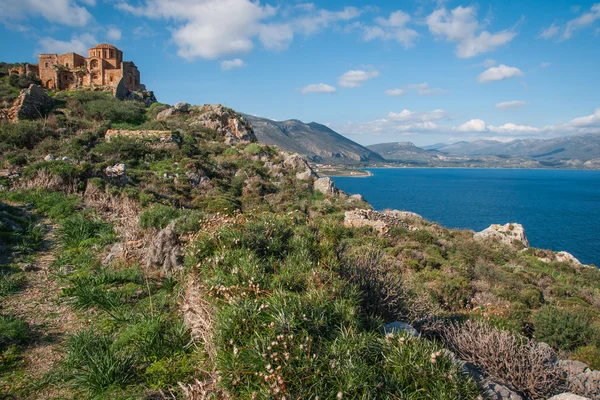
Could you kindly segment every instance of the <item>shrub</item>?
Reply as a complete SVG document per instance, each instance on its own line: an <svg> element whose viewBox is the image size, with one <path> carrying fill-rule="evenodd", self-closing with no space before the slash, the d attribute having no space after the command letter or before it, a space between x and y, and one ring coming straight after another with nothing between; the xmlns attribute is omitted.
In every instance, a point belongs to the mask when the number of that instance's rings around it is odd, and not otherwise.
<svg viewBox="0 0 600 400"><path fill-rule="evenodd" d="M585 363L593 370L600 370L600 350L597 346L589 345L578 348L573 354L574 359Z"/></svg>
<svg viewBox="0 0 600 400"><path fill-rule="evenodd" d="M66 378L75 386L86 390L97 395L110 388L119 387L124 387L133 381L136 375L133 357L117 350L112 345L113 341L111 335L97 332L91 329L80 331L69 338L67 345L67 352L64 364L66 371Z"/></svg>
<svg viewBox="0 0 600 400"><path fill-rule="evenodd" d="M591 325L591 318L583 314L569 310L558 309L552 306L545 306L538 311L534 316L535 337L540 341L546 342L555 349L568 350L574 350L578 347L593 344L597 341L600 336L600 332Z"/></svg>
<svg viewBox="0 0 600 400"><path fill-rule="evenodd" d="M76 214L64 220L61 224L59 231L59 240L64 247L69 248L89 247L95 244L99 244L103 245L112 242L114 233L111 224L106 222L92 219L81 214Z"/></svg>
<svg viewBox="0 0 600 400"><path fill-rule="evenodd" d="M30 336L30 330L28 324L23 320L10 315L0 314L0 351L4 351L10 344L21 344L27 341Z"/></svg>
<svg viewBox="0 0 600 400"><path fill-rule="evenodd" d="M13 124L0 124L0 150L13 149L33 149L35 146L46 138L53 135L53 132L43 126L45 125L38 121L20 121L19 123Z"/></svg>
<svg viewBox="0 0 600 400"><path fill-rule="evenodd" d="M98 99L86 102L84 106L86 114L89 118L99 121L100 120L109 121L113 123L121 123L140 124L144 121L145 108L142 103L135 101L122 101L112 98L106 98L102 99Z"/></svg>
<svg viewBox="0 0 600 400"><path fill-rule="evenodd" d="M265 151L264 150L262 146L260 144L256 143L251 143L246 147L245 152L252 155L258 155Z"/></svg>
<svg viewBox="0 0 600 400"><path fill-rule="evenodd" d="M181 215L180 211L174 207L160 204L156 204L140 213L139 222L140 227L145 229L152 228L160 229L164 228L173 220L177 218Z"/></svg>
<svg viewBox="0 0 600 400"><path fill-rule="evenodd" d="M564 378L561 371L555 363L555 355L548 346L542 346L526 338L514 335L506 331L500 330L481 322L468 321L464 324L452 323L442 328L441 333L442 339L446 346L461 359L474 364L481 368L487 374L510 384L529 397L535 399L545 399L560 392L564 387Z"/></svg>
<svg viewBox="0 0 600 400"><path fill-rule="evenodd" d="M375 247L358 247L345 257L340 266L342 277L357 285L361 292L362 306L366 312L375 314L387 320L394 320L406 316L404 306L405 294L400 274L394 271L393 266L385 257L383 252Z"/></svg>

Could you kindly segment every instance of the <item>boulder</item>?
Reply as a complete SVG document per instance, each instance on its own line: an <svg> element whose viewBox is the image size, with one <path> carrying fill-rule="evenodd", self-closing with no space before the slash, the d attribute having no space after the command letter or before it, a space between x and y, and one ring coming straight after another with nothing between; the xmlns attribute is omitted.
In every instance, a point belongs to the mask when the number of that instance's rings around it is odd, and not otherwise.
<svg viewBox="0 0 600 400"><path fill-rule="evenodd" d="M125 164L121 163L117 164L113 166L106 167L105 172L108 177L120 177L126 174L126 168Z"/></svg>
<svg viewBox="0 0 600 400"><path fill-rule="evenodd" d="M387 335L388 334L407 334L414 337L418 337L419 335L418 331L414 327L407 323L399 321L394 321L396 322L391 322L383 325L383 333Z"/></svg>
<svg viewBox="0 0 600 400"><path fill-rule="evenodd" d="M171 117L175 112L174 108L171 107L162 111L157 114L157 120L164 120Z"/></svg>
<svg viewBox="0 0 600 400"><path fill-rule="evenodd" d="M104 266L111 264L116 261L123 260L126 258L126 252L125 247L123 243L114 243L109 252L102 262Z"/></svg>
<svg viewBox="0 0 600 400"><path fill-rule="evenodd" d="M282 151L281 154L284 159L284 165L287 167L298 171L296 174L296 178L301 180L305 180L309 179L313 177L317 177L317 175L312 169L306 160L297 154L291 154L287 152Z"/></svg>
<svg viewBox="0 0 600 400"><path fill-rule="evenodd" d="M405 221L412 221L416 220L421 221L423 220L423 217L416 213L407 211L391 210L387 210L389 211L384 211L384 214L386 214L402 220Z"/></svg>
<svg viewBox="0 0 600 400"><path fill-rule="evenodd" d="M56 158L53 154L49 154L44 158L45 162L46 160L47 162L56 160Z"/></svg>
<svg viewBox="0 0 600 400"><path fill-rule="evenodd" d="M557 395L550 398L547 400L592 400L587 397L583 397L572 393L564 393Z"/></svg>
<svg viewBox="0 0 600 400"><path fill-rule="evenodd" d="M555 261L571 264L578 266L582 266L583 264L575 257L571 254L565 251L562 251L555 253Z"/></svg>
<svg viewBox="0 0 600 400"><path fill-rule="evenodd" d="M332 179L328 177L322 177L315 180L313 186L314 190L322 193L328 196L333 196L337 194L338 190L335 185Z"/></svg>
<svg viewBox="0 0 600 400"><path fill-rule="evenodd" d="M250 141L254 142L257 141L251 124L242 116L231 109L218 104L216 105L205 105L199 108L195 107L191 110L192 117L189 123L190 127L204 128L213 130L225 137L227 142Z"/></svg>
<svg viewBox="0 0 600 400"><path fill-rule="evenodd" d="M480 382L480 385L486 395L486 398L492 400L523 400L523 397L514 391L503 385L497 382L493 381L489 379L485 379Z"/></svg>
<svg viewBox="0 0 600 400"><path fill-rule="evenodd" d="M360 194L352 194L354 195L350 195L349 198L351 200L364 202L365 201L364 197Z"/></svg>
<svg viewBox="0 0 600 400"><path fill-rule="evenodd" d="M391 215L390 215L372 210L362 209L357 209L345 212L344 225L348 227L358 227L369 226L374 228L381 235L386 235L391 227L401 227L407 229L409 228L402 220Z"/></svg>
<svg viewBox="0 0 600 400"><path fill-rule="evenodd" d="M568 388L571 392L588 397L595 400L600 398L600 371L590 369L587 364L578 361L570 360L560 360L558 363L565 373Z"/></svg>
<svg viewBox="0 0 600 400"><path fill-rule="evenodd" d="M53 99L49 96L44 88L38 85L32 84L27 89L23 89L18 97L14 102L8 113L8 119L12 121L24 120L41 118L53 105Z"/></svg>
<svg viewBox="0 0 600 400"><path fill-rule="evenodd" d="M188 103L182 102L178 102L172 107L175 112L186 113L188 112L190 108L190 104Z"/></svg>
<svg viewBox="0 0 600 400"><path fill-rule="evenodd" d="M494 224L481 232L475 233L474 238L475 240L482 241L489 240L505 244L512 247L520 249L525 248L529 248L529 243L522 225L517 223L509 223L504 225Z"/></svg>

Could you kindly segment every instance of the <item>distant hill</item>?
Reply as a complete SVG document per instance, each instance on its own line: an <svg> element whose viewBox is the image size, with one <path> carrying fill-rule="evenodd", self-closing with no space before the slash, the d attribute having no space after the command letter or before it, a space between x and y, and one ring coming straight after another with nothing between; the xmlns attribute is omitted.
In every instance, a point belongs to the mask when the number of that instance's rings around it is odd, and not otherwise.
<svg viewBox="0 0 600 400"><path fill-rule="evenodd" d="M593 159L600 158L600 133L594 134L580 134L550 139L530 139L516 140L509 142L503 142L491 140L482 140L471 142L461 142L436 148L441 152L455 155L474 156L489 155L532 158L539 161L552 162L562 160L579 160L584 162Z"/></svg>
<svg viewBox="0 0 600 400"><path fill-rule="evenodd" d="M397 160L401 160L405 162L417 163L428 163L437 158L437 155L442 154L435 150L428 150L416 146L410 142L395 142L393 143L384 143L367 146L367 148L381 155L384 159L392 161Z"/></svg>
<svg viewBox="0 0 600 400"><path fill-rule="evenodd" d="M314 162L330 164L353 164L385 161L380 155L357 143L341 135L324 125L313 122L307 124L297 120L276 121L265 118L244 114L244 116L253 126L256 137L262 143L277 146L287 151L295 152L305 156Z"/></svg>

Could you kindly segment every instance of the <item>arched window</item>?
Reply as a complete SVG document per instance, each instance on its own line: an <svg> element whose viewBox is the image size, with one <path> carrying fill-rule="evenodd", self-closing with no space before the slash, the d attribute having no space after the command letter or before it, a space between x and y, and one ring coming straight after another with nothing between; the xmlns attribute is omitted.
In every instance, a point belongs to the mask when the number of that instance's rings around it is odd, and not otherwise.
<svg viewBox="0 0 600 400"><path fill-rule="evenodd" d="M98 64L98 60L91 60L90 63L90 68L93 69L98 68L99 62Z"/></svg>

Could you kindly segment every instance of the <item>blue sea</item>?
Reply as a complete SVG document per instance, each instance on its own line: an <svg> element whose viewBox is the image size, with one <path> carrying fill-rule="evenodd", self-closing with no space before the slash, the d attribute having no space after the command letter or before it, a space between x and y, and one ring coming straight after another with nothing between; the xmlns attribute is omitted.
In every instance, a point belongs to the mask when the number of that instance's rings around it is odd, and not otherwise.
<svg viewBox="0 0 600 400"><path fill-rule="evenodd" d="M389 208L415 212L448 228L464 228L479 231L494 223L503 224L510 222L517 222L522 224L532 247L570 252L583 263L600 266L600 171L525 170L509 169L442 169L403 168L399 169L368 169L374 176L364 178L340 177L333 178L338 188L350 194L360 193L377 211Z"/></svg>

